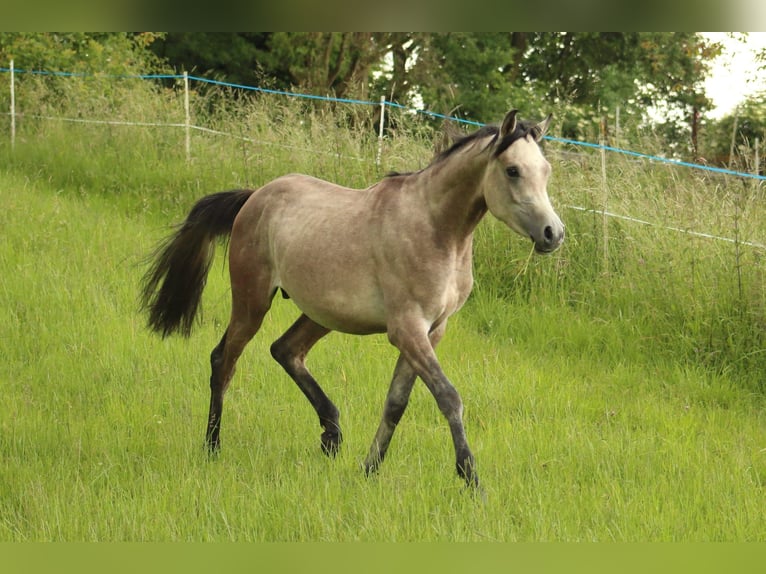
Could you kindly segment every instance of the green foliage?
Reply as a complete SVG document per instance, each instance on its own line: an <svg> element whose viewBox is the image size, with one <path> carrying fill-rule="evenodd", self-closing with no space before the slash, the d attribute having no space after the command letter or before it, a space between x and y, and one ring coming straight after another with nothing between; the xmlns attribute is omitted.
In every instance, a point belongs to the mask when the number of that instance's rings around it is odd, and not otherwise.
<svg viewBox="0 0 766 574"><path fill-rule="evenodd" d="M369 85L372 71L382 58L386 49L376 41L376 34L363 32L328 32L298 33L276 32L271 36L269 57L286 68L289 73L290 86L298 86L342 97L367 98L369 91Z"/></svg>
<svg viewBox="0 0 766 574"><path fill-rule="evenodd" d="M138 74L173 67L237 84L301 90L344 97L375 99L382 95L398 103L488 123L515 106L527 117L542 116L553 108L557 114L560 136L593 140L614 137L619 107L620 139L624 144L647 119L646 106L659 106L668 118L658 126L669 143L667 151L681 157L699 156L697 137L699 118L709 105L702 86L712 58L720 52L720 45L707 42L695 33L447 33L401 32L256 32L246 33L7 33L0 35L0 58L15 58L17 68L96 74ZM87 89L109 89L101 85Z"/></svg>
<svg viewBox="0 0 766 574"><path fill-rule="evenodd" d="M510 42L510 33L454 33L431 34L422 45L412 72L419 79L419 91L426 109L470 119L488 122L494 121L510 109L512 85L502 70L513 60L513 49Z"/></svg>
<svg viewBox="0 0 766 574"><path fill-rule="evenodd" d="M763 158L763 146L766 139L766 103L764 99L765 94L758 94L745 100L736 110L717 121L711 121L704 127L704 135L700 140L705 143L700 150L700 155L711 164L722 166L730 166L735 169L750 171L754 170L754 148L756 138L760 141L760 147L759 153ZM763 171L763 159L759 170Z"/></svg>
<svg viewBox="0 0 766 574"><path fill-rule="evenodd" d="M17 69L36 70L52 72L106 74L128 74L151 73L160 63L147 48L162 35L150 33L90 33L80 32L58 33L5 32L0 34L0 60L4 65L13 58Z"/></svg>
<svg viewBox="0 0 766 574"><path fill-rule="evenodd" d="M300 88L318 93L329 93L341 97L366 97L373 68L382 59L384 47L377 43L375 34L360 32L322 32L192 33L170 32L152 45L152 50L176 68L207 73L231 83L254 86L267 85L282 89Z"/></svg>
<svg viewBox="0 0 766 574"><path fill-rule="evenodd" d="M162 35L150 33L38 33L15 32L0 34L0 59L4 68L12 58L15 69L26 72L15 74L16 112L22 117L17 122L35 122L35 116L61 111L61 101L80 102L67 108L70 117L92 117L101 115L101 119L119 120L119 108L135 121L142 117L141 104L131 107L136 101L153 97L157 90L152 84L139 80L114 81L114 75L132 76L164 71L161 62L146 48ZM10 97L8 89L0 92L0 106L7 111ZM47 75L51 72L63 75Z"/></svg>
<svg viewBox="0 0 766 574"><path fill-rule="evenodd" d="M514 106L529 115L554 106L563 113L562 134L568 137L590 137L589 128L606 117L613 123L619 106L623 124L644 122L646 106L666 105L668 117L666 132L674 136L674 141L686 143L696 128L695 120L709 105L702 86L711 60L721 50L718 44L708 43L695 33L454 33L395 32L387 33L316 33L278 32L270 33L169 33L151 47L175 67L200 68L235 83L254 84L271 83L280 88L298 87L315 92L367 98L382 95L398 103L456 115L476 121L491 121Z"/></svg>
<svg viewBox="0 0 766 574"><path fill-rule="evenodd" d="M268 68L268 74L277 81L285 81L284 77L280 74L281 70L270 62L261 65L261 60L268 57L268 48L267 41L270 33L250 33L168 32L150 45L150 49L159 58L167 62L179 72L186 71L191 74L200 75L207 75L234 83L246 85L259 85L263 80L263 70Z"/></svg>
<svg viewBox="0 0 766 574"><path fill-rule="evenodd" d="M704 93L703 82L709 70L709 63L720 51L720 45L707 42L695 33L632 33L538 33L529 39L529 50L522 65L524 77L545 95L547 101L564 103L562 134L571 138L593 137L588 127L604 122L597 137L615 136L614 125L617 121L616 110L620 108L620 120L623 125L636 125L647 121L646 109L651 106L664 108L667 119L658 123L672 142L688 142L698 116L711 105Z"/></svg>

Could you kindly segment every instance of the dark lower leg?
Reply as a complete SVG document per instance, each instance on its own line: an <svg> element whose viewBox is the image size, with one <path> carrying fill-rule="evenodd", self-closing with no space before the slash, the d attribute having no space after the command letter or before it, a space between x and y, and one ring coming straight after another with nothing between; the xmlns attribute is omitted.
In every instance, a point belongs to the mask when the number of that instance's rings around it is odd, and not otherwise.
<svg viewBox="0 0 766 574"><path fill-rule="evenodd" d="M206 433L206 444L210 452L212 453L218 450L220 445L219 433L225 387L221 374L221 368L223 360L223 353L226 341L227 333L224 334L218 345L213 350L210 357L211 369L210 386L211 394L208 421Z"/></svg>
<svg viewBox="0 0 766 574"><path fill-rule="evenodd" d="M211 453L217 451L220 447L220 428L224 396L234 374L237 361L245 347L255 334L260 326L264 315L252 313L245 320L232 313L232 321L218 344L211 353L210 359L211 367L210 387L211 393L209 412L206 433L206 443Z"/></svg>
<svg viewBox="0 0 766 574"><path fill-rule="evenodd" d="M283 336L278 339L271 347L271 354L295 382L314 408L318 416L320 425L324 430L321 436L321 446L324 453L332 456L338 452L342 439L342 435L339 424L339 411L327 396L305 366L305 358L307 354L317 341L327 334L329 330L317 324L306 316L302 315Z"/></svg>
<svg viewBox="0 0 766 574"><path fill-rule="evenodd" d="M469 486L478 486L478 476L475 469L475 459L468 445L462 418L463 407L458 391L445 379L432 383L427 383L439 407L449 424L456 456L456 470L459 476L464 479Z"/></svg>
<svg viewBox="0 0 766 574"><path fill-rule="evenodd" d="M397 363L389 390L387 395L382 418L364 464L365 472L370 475L375 472L384 459L394 432L406 408L416 376L409 364L400 356Z"/></svg>
<svg viewBox="0 0 766 574"><path fill-rule="evenodd" d="M405 321L389 329L389 338L410 364L415 373L422 379L434 397L440 410L448 422L452 436L456 459L456 469L458 474L469 486L478 486L479 481L475 468L475 461L467 442L462 419L463 407L460 395L443 372L434 351L434 347L443 334L446 325L442 324L429 334L430 342L418 328L418 324Z"/></svg>

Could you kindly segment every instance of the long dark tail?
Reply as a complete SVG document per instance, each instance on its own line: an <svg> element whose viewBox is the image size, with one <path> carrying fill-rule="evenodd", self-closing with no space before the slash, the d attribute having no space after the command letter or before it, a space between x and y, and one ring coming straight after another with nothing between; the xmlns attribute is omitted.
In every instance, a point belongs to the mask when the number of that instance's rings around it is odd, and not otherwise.
<svg viewBox="0 0 766 574"><path fill-rule="evenodd" d="M235 190L212 194L201 199L194 205L186 219L173 234L160 243L150 258L152 263L142 280L141 306L148 314L148 326L165 337L177 331L187 337L191 332L214 253L214 239L230 235L236 215L254 191L250 190Z"/></svg>

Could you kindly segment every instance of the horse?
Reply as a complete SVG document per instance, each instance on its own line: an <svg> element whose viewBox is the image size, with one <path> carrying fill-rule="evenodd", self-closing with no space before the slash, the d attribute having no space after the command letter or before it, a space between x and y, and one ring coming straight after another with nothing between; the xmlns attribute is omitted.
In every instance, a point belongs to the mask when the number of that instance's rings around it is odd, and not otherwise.
<svg viewBox="0 0 766 574"><path fill-rule="evenodd" d="M517 119L517 110L510 110L499 126L487 125L457 140L420 171L390 174L366 189L353 189L302 174L283 175L256 190L244 189L218 192L198 199L181 225L156 248L142 282L141 305L148 314L148 327L165 337L177 332L190 336L218 238L227 238L232 307L228 326L211 354L210 401L205 440L210 453L218 452L224 396L244 348L256 334L278 291L295 303L301 313L295 323L269 347L272 355L309 400L320 420L322 452L333 457L343 442L338 410L306 367L305 358L314 345L332 330L357 335L384 333L399 353L377 430L363 465L365 473L374 474L386 456L392 436L404 412L416 378L423 380L449 425L455 453L457 474L470 486L480 486L476 465L464 431L462 398L441 367L434 350L444 335L449 317L462 307L472 290L472 241L474 230L487 211L523 237L532 239L536 253L553 253L564 240L564 226L552 206L546 190L551 168L539 145L551 122L551 114L538 123Z"/></svg>

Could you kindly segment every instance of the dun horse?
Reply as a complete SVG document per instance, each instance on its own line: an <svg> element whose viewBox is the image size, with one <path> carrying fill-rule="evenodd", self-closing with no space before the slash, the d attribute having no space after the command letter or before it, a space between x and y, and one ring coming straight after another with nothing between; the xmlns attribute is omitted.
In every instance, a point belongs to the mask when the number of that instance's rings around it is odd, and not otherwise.
<svg viewBox="0 0 766 574"><path fill-rule="evenodd" d="M318 341L332 330L360 335L384 332L400 353L387 394L381 420L365 462L366 473L375 473L385 456L396 427L405 410L414 382L418 376L432 393L450 428L455 451L457 473L470 485L478 485L478 476L463 426L461 397L441 368L434 350L445 332L448 318L464 304L472 288L472 234L487 210L523 237L531 238L538 253L551 253L564 241L564 226L550 204L546 188L551 168L538 147L551 118L536 124L517 120L517 110L510 111L499 127L489 125L459 140L419 172L392 175L364 190L351 189L304 175L284 175L256 190L225 191L199 199L179 229L157 248L155 261L144 277L142 300L151 328L166 337L176 331L189 336L212 258L215 238L229 235L229 263L232 304L229 325L211 354L210 407L205 441L211 451L218 450L223 400L241 353L260 327L278 289L293 301L303 314L271 347L271 354L297 384L316 410L322 430L321 447L326 454L335 455L342 441L338 410L306 368L305 356Z"/></svg>

